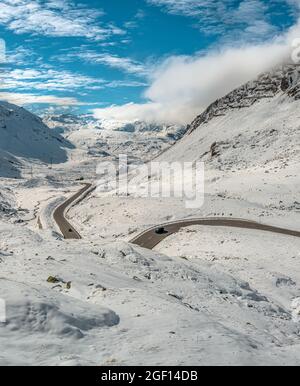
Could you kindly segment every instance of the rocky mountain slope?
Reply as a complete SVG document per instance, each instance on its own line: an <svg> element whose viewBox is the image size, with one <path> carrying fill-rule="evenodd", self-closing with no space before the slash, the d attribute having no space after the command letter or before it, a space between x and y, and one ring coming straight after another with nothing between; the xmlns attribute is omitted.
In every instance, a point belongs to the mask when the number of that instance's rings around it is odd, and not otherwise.
<svg viewBox="0 0 300 386"><path fill-rule="evenodd" d="M287 65L282 67L274 69L270 72L262 74L256 80L249 82L220 99L217 100L213 103L188 126L188 133L191 133L201 125L207 123L215 117L225 116L229 112L237 109L237 110L250 107L263 99L270 99L283 92L290 96L292 96L296 99L300 99L300 67L293 65Z"/></svg>
<svg viewBox="0 0 300 386"><path fill-rule="evenodd" d="M248 83L215 102L189 125L187 135L161 157L165 160L205 161L207 167L219 170L243 169L256 166L262 166L272 163L274 167L283 168L289 163L299 161L300 147L299 124L300 71L297 66L285 66L262 75L256 80Z"/></svg>

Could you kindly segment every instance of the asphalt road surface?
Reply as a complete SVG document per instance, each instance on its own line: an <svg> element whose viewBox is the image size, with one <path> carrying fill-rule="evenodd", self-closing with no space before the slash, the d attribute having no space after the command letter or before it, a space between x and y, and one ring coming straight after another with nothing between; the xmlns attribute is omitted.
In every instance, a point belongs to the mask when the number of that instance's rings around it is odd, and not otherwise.
<svg viewBox="0 0 300 386"><path fill-rule="evenodd" d="M59 227L65 239L81 239L80 235L75 229L67 220L65 217L65 213L67 208L74 202L91 188L92 184L85 184L85 186L79 191L67 200L55 210L53 216L55 221Z"/></svg>
<svg viewBox="0 0 300 386"><path fill-rule="evenodd" d="M191 226L196 225L211 226L226 227L230 227L248 229L252 229L280 234L297 237L300 237L300 232L292 230L261 224L256 222L239 219L219 218L203 218L201 219L195 219L185 220L159 225L148 230L142 233L131 241L131 243L147 249L152 249L156 246L162 241L171 235L178 232L182 228ZM160 228L164 228L164 232L161 234L156 233L156 230Z"/></svg>
<svg viewBox="0 0 300 386"><path fill-rule="evenodd" d="M184 220L162 224L145 231L130 241L131 243L150 250L157 246L162 241L171 235L178 232L183 228L196 225L224 227L229 227L264 231L296 237L300 237L300 232L298 231L262 224L257 222L239 219L227 218L202 218L200 219L194 219ZM80 197L85 197L84 195L93 185L89 183L84 185L84 187L58 207L54 212L53 216L55 221L59 227L65 239L81 239L80 235L72 225L68 221L65 217L65 213L68 207ZM156 232L160 228L160 233Z"/></svg>

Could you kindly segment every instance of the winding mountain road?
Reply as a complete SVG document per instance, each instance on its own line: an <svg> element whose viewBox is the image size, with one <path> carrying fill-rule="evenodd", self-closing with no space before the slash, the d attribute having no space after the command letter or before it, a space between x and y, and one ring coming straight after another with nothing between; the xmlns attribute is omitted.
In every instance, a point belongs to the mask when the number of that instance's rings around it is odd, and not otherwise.
<svg viewBox="0 0 300 386"><path fill-rule="evenodd" d="M208 226L227 227L258 230L297 237L300 237L300 232L283 228L262 224L257 222L239 219L227 218L203 218L199 219L195 219L183 220L164 224L148 229L133 239L131 243L147 249L152 249L165 239L175 233L179 232L183 228L196 225ZM158 228L163 228L164 232L161 234L155 233Z"/></svg>
<svg viewBox="0 0 300 386"><path fill-rule="evenodd" d="M198 225L205 226L226 227L257 230L264 231L296 237L300 237L300 232L293 230L267 225L252 221L240 219L226 218L202 218L198 219L189 219L176 221L167 223L153 227L143 232L132 240L129 242L147 249L151 250L166 238L178 232L183 228ZM58 207L54 212L53 216L55 221L59 227L65 239L81 239L80 235L72 225L68 221L65 216L67 210L76 200L85 198L85 194L92 188L92 184L86 183L84 187ZM156 233L159 228L162 233Z"/></svg>
<svg viewBox="0 0 300 386"><path fill-rule="evenodd" d="M68 221L65 216L66 214L67 209L78 199L82 196L84 198L84 194L87 193L92 186L92 184L88 183L86 185L75 194L58 207L56 209L53 214L53 217L58 226L62 233L65 239L81 239L80 235L76 230Z"/></svg>

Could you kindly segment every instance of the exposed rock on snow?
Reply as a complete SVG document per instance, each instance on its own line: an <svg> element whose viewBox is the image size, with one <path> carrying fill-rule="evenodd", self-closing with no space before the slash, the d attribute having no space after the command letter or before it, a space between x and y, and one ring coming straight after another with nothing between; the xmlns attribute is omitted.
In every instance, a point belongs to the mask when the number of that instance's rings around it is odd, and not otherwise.
<svg viewBox="0 0 300 386"><path fill-rule="evenodd" d="M17 213L16 205L12 192L7 188L1 187L0 194L0 219L5 217L9 217Z"/></svg>

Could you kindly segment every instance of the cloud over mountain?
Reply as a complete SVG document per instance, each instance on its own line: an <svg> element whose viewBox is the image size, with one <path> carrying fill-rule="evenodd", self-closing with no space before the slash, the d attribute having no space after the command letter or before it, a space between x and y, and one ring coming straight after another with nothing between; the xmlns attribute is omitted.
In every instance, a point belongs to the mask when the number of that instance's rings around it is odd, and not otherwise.
<svg viewBox="0 0 300 386"><path fill-rule="evenodd" d="M152 83L145 93L146 102L142 104L128 104L121 106L114 106L104 109L96 109L94 113L97 118L107 118L128 120L141 119L155 122L178 123L188 123L211 103L246 82L254 78L261 73L286 61L290 61L293 49L292 41L300 35L300 27L298 22L285 33L265 43L248 44L237 47L226 46L217 48L205 53L200 53L193 56L172 56L165 60L155 71L152 77Z"/></svg>

